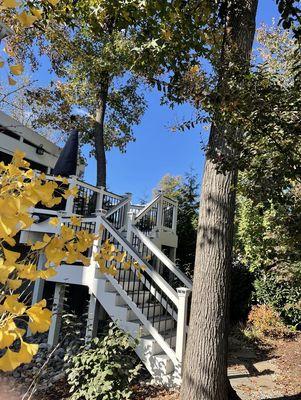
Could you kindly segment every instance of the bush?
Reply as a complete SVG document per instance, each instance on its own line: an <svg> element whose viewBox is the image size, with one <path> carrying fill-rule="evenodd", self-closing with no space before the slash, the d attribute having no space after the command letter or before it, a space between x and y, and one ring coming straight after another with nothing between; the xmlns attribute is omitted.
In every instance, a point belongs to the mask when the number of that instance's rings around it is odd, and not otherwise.
<svg viewBox="0 0 301 400"><path fill-rule="evenodd" d="M67 370L67 378L70 385L71 400L83 399L88 400L113 400L129 399L132 393L129 387L130 382L136 377L141 367L140 363L137 366L137 359L134 350L137 345L137 340L132 339L129 334L118 329L112 322L106 337L93 339L88 346L82 347L80 353L74 356L69 359L69 367Z"/></svg>
<svg viewBox="0 0 301 400"><path fill-rule="evenodd" d="M261 305L257 306L253 306L249 314L248 319L248 325L247 325L249 329L255 337L266 336L277 338L282 338L291 336L292 332L285 326L281 319L279 314L271 307L267 305Z"/></svg>
<svg viewBox="0 0 301 400"><path fill-rule="evenodd" d="M278 274L271 272L262 275L254 281L254 286L255 290L254 295L254 299L256 303L269 305L278 312L280 316L286 324L291 325L299 329L301 328L301 288L299 282L292 280L285 281Z"/></svg>

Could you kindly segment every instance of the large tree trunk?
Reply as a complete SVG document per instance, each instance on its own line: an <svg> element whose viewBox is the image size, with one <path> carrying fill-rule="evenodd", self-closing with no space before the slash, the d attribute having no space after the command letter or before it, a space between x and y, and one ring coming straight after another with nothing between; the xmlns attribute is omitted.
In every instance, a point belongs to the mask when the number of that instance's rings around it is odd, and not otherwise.
<svg viewBox="0 0 301 400"><path fill-rule="evenodd" d="M109 83L104 83L100 92L99 99L98 107L96 110L95 118L94 137L95 150L97 169L97 174L96 185L106 187L106 158L104 138L104 122L107 102L108 92Z"/></svg>
<svg viewBox="0 0 301 400"><path fill-rule="evenodd" d="M217 120L212 123L209 141L201 195L192 301L191 315L187 347L185 358L181 394L181 400L225 400L239 398L231 387L227 375L228 314L230 270L232 261L232 253L237 175L236 167L223 173L218 173L215 163L212 159L212 155L220 155L227 158L234 156L234 150L227 142L224 133L226 128ZM237 62L243 61L244 66L249 63L255 30L255 20L258 0L239 0L228 12L225 43L223 58L225 68L230 65L229 61ZM221 100L226 98L227 88L227 77L219 75ZM221 74L225 74L221 68Z"/></svg>

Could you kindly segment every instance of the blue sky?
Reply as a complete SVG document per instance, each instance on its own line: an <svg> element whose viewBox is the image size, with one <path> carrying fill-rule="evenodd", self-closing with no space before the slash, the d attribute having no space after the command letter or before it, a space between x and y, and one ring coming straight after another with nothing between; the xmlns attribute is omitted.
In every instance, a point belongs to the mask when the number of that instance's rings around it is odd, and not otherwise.
<svg viewBox="0 0 301 400"><path fill-rule="evenodd" d="M206 132L201 132L199 128L182 133L173 133L169 128L174 122L189 118L193 113L192 108L187 105L172 110L165 106L160 106L160 95L157 91L147 92L148 109L143 117L140 125L134 128L136 141L128 145L126 153L122 154L117 150L113 150L107 153L108 175L108 188L117 193L132 192L136 202L142 199L150 199L152 190L164 174L169 173L173 175L183 175L192 168L201 176L204 168L204 155L200 143L206 136ZM257 25L264 23L270 25L273 17L277 19L278 13L274 0L259 0L259 7L257 21ZM95 161L89 157L85 175L85 179L91 183L95 183ZM88 147L84 152L88 155Z"/></svg>

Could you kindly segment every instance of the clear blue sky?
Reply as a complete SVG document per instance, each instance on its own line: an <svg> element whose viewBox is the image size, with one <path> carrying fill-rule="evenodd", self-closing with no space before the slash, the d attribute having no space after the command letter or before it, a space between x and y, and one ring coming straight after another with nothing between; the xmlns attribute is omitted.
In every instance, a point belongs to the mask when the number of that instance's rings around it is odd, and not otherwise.
<svg viewBox="0 0 301 400"><path fill-rule="evenodd" d="M148 109L145 114L140 125L134 128L136 141L128 145L126 154L122 154L117 150L112 150L107 154L108 172L108 188L117 193L131 192L134 196L134 200L138 201L142 198L150 198L152 190L164 174L169 173L173 175L183 175L192 168L201 176L203 171L204 163L204 154L200 145L202 135L199 128L183 133L172 133L169 128L173 122L188 118L192 115L193 111L188 105L172 110L165 106L160 106L160 95L157 91L147 92ZM259 7L257 25L264 23L270 25L273 18L278 18L278 13L274 0L259 0ZM85 175L85 180L95 184L95 161L89 157ZM84 153L88 154L87 147Z"/></svg>

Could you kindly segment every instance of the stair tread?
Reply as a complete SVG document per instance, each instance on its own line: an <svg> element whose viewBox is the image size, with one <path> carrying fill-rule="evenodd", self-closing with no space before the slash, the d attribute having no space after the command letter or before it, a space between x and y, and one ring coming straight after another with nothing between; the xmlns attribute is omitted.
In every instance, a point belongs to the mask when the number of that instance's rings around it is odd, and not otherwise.
<svg viewBox="0 0 301 400"><path fill-rule="evenodd" d="M166 335L165 333L164 338L176 337L176 329L168 329L167 331L166 329ZM146 340L150 339L155 341L155 340L152 335L148 334L148 335L141 336L142 339L148 339Z"/></svg>
<svg viewBox="0 0 301 400"><path fill-rule="evenodd" d="M166 316L161 316L161 315L154 317L149 317L152 319L148 321L151 322L157 322L161 320L162 321L168 320L172 319L172 317L168 315ZM138 319L130 321L134 323L136 323L140 322L138 323L142 324L142 322Z"/></svg>

